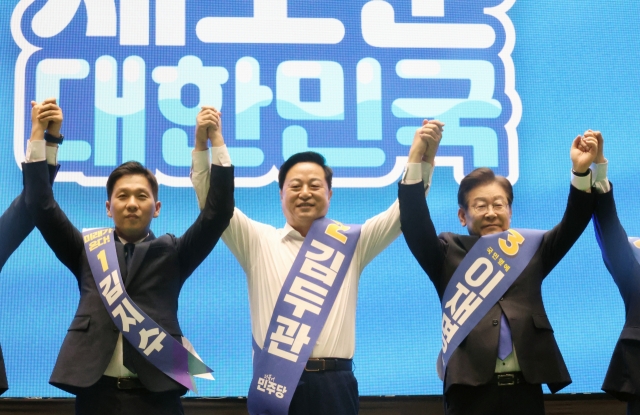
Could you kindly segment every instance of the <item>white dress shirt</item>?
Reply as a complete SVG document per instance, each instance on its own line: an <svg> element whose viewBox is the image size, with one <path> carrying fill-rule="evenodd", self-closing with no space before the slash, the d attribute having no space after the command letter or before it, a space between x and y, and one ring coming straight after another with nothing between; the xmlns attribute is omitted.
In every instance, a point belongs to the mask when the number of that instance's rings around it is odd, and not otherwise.
<svg viewBox="0 0 640 415"><path fill-rule="evenodd" d="M251 220L236 207L229 226L222 235L222 239L244 269L247 278L253 337L258 345L262 347L279 294L291 267L304 241L304 237L287 223L282 229ZM401 234L399 205L397 199L388 209L365 222L354 255L332 309L310 357L352 358L355 350L355 327L358 284L361 272L375 257ZM191 178L201 207L209 188L209 156L207 151L193 151L193 162ZM425 192L429 189L433 168L428 162L422 170L420 163L408 164L403 180L413 184L424 178ZM226 146L211 148L212 164L231 163ZM421 177L424 169L425 175Z"/></svg>

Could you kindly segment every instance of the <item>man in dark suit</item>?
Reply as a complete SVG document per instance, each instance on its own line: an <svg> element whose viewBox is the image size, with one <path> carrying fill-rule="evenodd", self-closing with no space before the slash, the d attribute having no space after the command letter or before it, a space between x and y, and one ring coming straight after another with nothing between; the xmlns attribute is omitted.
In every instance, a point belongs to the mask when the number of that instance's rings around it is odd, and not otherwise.
<svg viewBox="0 0 640 415"><path fill-rule="evenodd" d="M27 160L23 167L27 208L41 233L58 258L77 277L80 293L79 305L62 346L50 380L51 384L76 395L76 414L145 414L154 415L183 413L180 398L187 390L144 358L141 351L123 337L102 302L101 289L96 286L85 250L83 236L70 222L53 197L46 165ZM183 342L177 315L179 293L185 281L212 250L232 217L234 205L233 192L234 186L233 167L212 166L211 185L204 209L190 228L180 237L168 234L156 238L149 228L153 218L158 217L161 205L158 199L158 184L152 173L136 162L127 162L115 169L107 181L107 216L113 219L115 230L115 249L126 293L138 307L178 341ZM206 143L210 139L215 146L223 145L219 116L204 109L197 117L196 138Z"/></svg>
<svg viewBox="0 0 640 415"><path fill-rule="evenodd" d="M500 299L486 313L452 354L444 374L444 395L446 415L545 414L541 384L546 383L553 393L572 382L553 335L553 330L546 314L541 295L542 281L569 250L588 224L594 207L594 195L589 192L591 187L589 167L596 154L597 142L593 135L574 139L571 151L574 174L564 217L558 225L543 235L541 243L520 275ZM503 177L495 176L490 169L481 168L473 171L461 181L458 196L459 209L458 217L462 226L467 228L469 236L447 233L437 235L420 185L399 184L399 197L402 229L409 248L433 283L441 300L456 269L481 236L501 233L511 228L512 185ZM418 163L422 157L434 157L438 143L417 130L409 155L409 163ZM510 354L497 358L501 328L510 325Z"/></svg>
<svg viewBox="0 0 640 415"><path fill-rule="evenodd" d="M35 121L32 129L31 136L37 135L48 140L42 154L37 156L47 161L47 167L51 185L58 170L57 159L58 142L62 140L60 132L63 118L62 110L57 106L56 99L50 98L39 104L32 102L32 115ZM0 244L0 272L11 255L34 228L34 224L30 216L26 211L24 192L22 192L0 217L0 233L4 241ZM2 352L0 347L0 395L8 389L8 385ZM46 116L43 112L47 112Z"/></svg>
<svg viewBox="0 0 640 415"><path fill-rule="evenodd" d="M597 240L601 250L604 262L619 289L625 305L625 323L614 350L602 388L606 392L627 403L627 415L640 415L640 328L640 269L640 264L634 253L640 244L632 246L618 216L611 183L607 180L607 170L608 164L603 154L603 140L600 132L595 132L599 142L598 153L592 169L596 179L595 184L597 205L593 218Z"/></svg>

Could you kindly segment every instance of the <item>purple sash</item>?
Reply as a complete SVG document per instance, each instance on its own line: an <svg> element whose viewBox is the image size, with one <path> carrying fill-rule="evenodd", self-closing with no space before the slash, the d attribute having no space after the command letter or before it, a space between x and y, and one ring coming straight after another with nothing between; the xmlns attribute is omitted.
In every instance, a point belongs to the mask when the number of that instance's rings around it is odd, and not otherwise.
<svg viewBox="0 0 640 415"><path fill-rule="evenodd" d="M172 379L191 390L197 390L191 376L213 372L202 361L190 352L137 306L127 294L121 276L115 246L113 229L108 228L96 230L90 230L83 232L86 255L96 284L100 291L102 301L114 323L129 343L152 364Z"/></svg>
<svg viewBox="0 0 640 415"><path fill-rule="evenodd" d="M438 360L437 368L439 377L443 381L447 364L453 353L471 331L512 285L529 263L542 242L544 231L523 229L506 231L481 237L466 255L454 273L446 288L441 302L442 312L442 347Z"/></svg>
<svg viewBox="0 0 640 415"><path fill-rule="evenodd" d="M356 245L360 235L361 225L344 225L326 218L319 218L314 221L292 266L282 288L273 312L262 350L254 345L254 371L248 397L248 408L251 415L287 415L292 397L302 373L332 308L354 254Z"/></svg>

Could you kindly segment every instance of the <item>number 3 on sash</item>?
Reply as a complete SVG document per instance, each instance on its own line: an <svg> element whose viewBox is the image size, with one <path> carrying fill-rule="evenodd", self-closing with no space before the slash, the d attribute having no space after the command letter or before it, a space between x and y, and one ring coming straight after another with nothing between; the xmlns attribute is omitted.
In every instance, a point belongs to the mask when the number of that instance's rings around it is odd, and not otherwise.
<svg viewBox="0 0 640 415"><path fill-rule="evenodd" d="M103 248L97 255L97 257L100 261L103 271L104 272L105 272L109 269L105 251ZM502 239L500 242L502 243Z"/></svg>
<svg viewBox="0 0 640 415"><path fill-rule="evenodd" d="M520 233L513 229L508 230L507 240L500 238L499 241L499 245L502 250L505 254L510 256L514 256L518 253L520 245L526 240Z"/></svg>

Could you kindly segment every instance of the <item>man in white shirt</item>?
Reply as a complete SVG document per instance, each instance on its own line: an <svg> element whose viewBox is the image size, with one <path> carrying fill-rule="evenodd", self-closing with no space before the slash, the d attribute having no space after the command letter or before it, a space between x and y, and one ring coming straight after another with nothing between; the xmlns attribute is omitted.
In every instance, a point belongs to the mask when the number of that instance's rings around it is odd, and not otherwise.
<svg viewBox="0 0 640 415"><path fill-rule="evenodd" d="M333 192L331 188L332 172L319 153L307 152L293 155L282 166L279 173L280 200L286 223L282 229L254 221L237 208L222 238L243 268L247 277L253 338L259 349L263 347L274 309L285 280L314 220L327 216ZM361 272L376 256L400 235L399 208L395 200L388 209L365 222L351 262L334 304L313 349L311 356L297 386L289 408L289 414L311 415L316 414L357 414L359 407L357 382L352 371L351 362L355 348L355 323L358 283ZM206 140L196 140L191 177L201 208L209 185L209 159ZM407 166L402 182L413 183L424 181L425 192L429 188L437 145L429 147L421 162ZM428 135L432 141L439 143L444 125L437 121L426 121L415 135ZM226 146L211 147L211 164L216 165L231 165ZM201 111L220 116L213 107L204 107Z"/></svg>

